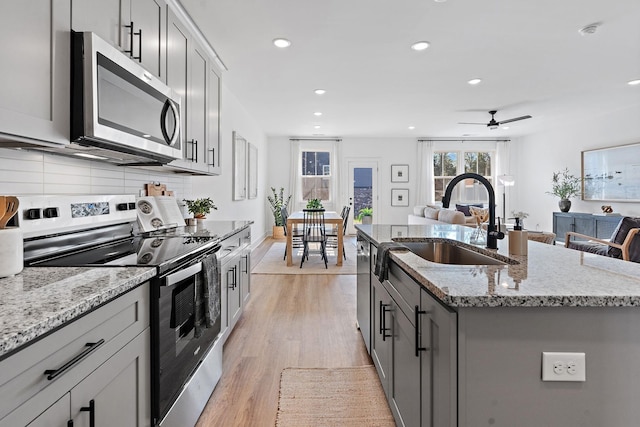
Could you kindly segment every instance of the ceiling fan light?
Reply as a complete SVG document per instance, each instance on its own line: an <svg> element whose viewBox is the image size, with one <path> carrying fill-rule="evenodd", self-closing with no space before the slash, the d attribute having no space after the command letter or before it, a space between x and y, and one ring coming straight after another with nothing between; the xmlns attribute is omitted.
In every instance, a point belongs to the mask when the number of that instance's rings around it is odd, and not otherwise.
<svg viewBox="0 0 640 427"><path fill-rule="evenodd" d="M489 124L488 127L493 130L498 128L500 126L497 124Z"/></svg>

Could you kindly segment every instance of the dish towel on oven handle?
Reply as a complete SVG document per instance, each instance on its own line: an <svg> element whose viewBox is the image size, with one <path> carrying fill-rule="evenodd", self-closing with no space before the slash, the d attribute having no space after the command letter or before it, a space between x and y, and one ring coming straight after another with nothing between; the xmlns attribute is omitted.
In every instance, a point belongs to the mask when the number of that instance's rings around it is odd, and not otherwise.
<svg viewBox="0 0 640 427"><path fill-rule="evenodd" d="M381 283L388 278L388 265L389 251L393 250L396 251L408 251L409 249L405 246L399 243L393 242L382 242L378 246L377 258L374 273L378 278Z"/></svg>
<svg viewBox="0 0 640 427"><path fill-rule="evenodd" d="M206 327L209 328L213 326L216 320L220 317L221 311L221 293L217 257L214 252L202 260L203 268L202 272L203 278L203 283L202 290L204 302L204 315Z"/></svg>

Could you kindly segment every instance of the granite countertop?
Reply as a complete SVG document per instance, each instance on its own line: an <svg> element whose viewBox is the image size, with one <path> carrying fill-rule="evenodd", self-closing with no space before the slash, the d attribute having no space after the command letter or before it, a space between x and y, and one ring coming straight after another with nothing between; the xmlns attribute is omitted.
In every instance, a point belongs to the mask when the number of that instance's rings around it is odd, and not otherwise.
<svg viewBox="0 0 640 427"><path fill-rule="evenodd" d="M81 267L27 267L21 273L14 276L0 279L0 358L26 344L129 290L134 288L155 276L157 269L146 267L101 267L97 268Z"/></svg>
<svg viewBox="0 0 640 427"><path fill-rule="evenodd" d="M502 265L451 265L429 262L410 252L391 252L391 257L418 282L449 307L558 307L562 306L611 307L640 306L640 264L629 262L533 241L528 241L528 256L513 256L508 254L508 237L498 241L498 250L487 250L483 245L470 245L473 228L463 226L439 225L360 225L356 226L376 245L393 239L444 240L452 241L480 252L509 258L512 264Z"/></svg>

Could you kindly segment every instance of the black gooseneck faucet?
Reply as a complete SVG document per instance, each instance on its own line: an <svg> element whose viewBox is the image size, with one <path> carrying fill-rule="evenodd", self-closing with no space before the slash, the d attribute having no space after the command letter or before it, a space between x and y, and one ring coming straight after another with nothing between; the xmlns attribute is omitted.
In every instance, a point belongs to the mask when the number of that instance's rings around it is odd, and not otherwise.
<svg viewBox="0 0 640 427"><path fill-rule="evenodd" d="M487 233L487 243L486 247L489 249L497 249L497 239L504 239L504 234L500 230L496 230L495 203L495 193L491 184L487 179L480 175L475 173L464 173L453 178L446 188L445 193L442 199L442 204L444 208L448 208L450 203L451 193L456 184L465 179L473 178L483 184L487 190L489 198L489 223Z"/></svg>

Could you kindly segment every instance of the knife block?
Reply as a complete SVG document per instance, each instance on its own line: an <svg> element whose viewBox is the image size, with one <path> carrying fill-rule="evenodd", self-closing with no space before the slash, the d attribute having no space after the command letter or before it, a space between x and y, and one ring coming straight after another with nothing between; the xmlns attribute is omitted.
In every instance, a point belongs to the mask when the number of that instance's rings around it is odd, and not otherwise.
<svg viewBox="0 0 640 427"><path fill-rule="evenodd" d="M18 227L9 227L8 228L0 229L0 278L14 275L20 273L23 268L23 233Z"/></svg>

